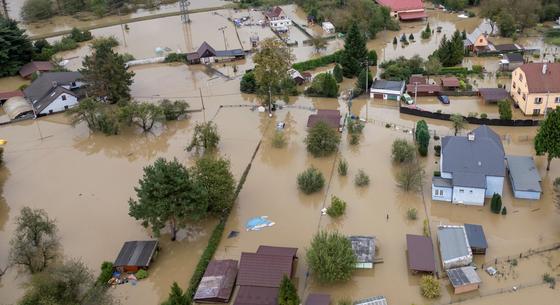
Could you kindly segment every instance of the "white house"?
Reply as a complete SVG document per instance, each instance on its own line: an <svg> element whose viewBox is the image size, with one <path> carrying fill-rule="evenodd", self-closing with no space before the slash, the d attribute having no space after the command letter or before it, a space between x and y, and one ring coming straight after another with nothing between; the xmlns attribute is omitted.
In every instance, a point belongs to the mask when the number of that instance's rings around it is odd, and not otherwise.
<svg viewBox="0 0 560 305"><path fill-rule="evenodd" d="M74 90L81 87L85 84L79 80L83 76L78 72L49 72L42 74L28 87L24 91L24 95L34 108L35 115L44 115L63 111L74 106L78 103L78 95Z"/></svg>
<svg viewBox="0 0 560 305"><path fill-rule="evenodd" d="M322 22L322 29L327 33L335 33L335 27L331 22L325 21L327 22Z"/></svg>
<svg viewBox="0 0 560 305"><path fill-rule="evenodd" d="M466 136L451 136L443 137L440 160L440 177L432 177L432 200L447 201L457 204L484 206L484 198L490 198L495 193L502 195L505 173L504 149L500 137L488 127L484 125L472 131Z"/></svg>
<svg viewBox="0 0 560 305"><path fill-rule="evenodd" d="M381 98L385 100L394 100L399 101L405 89L405 81L391 81L379 79L376 79L372 85L370 89L370 94L375 98Z"/></svg>
<svg viewBox="0 0 560 305"><path fill-rule="evenodd" d="M278 6L276 6L276 7L264 13L267 22L272 29L278 31L287 31L288 27L292 25L292 21L288 18L282 9Z"/></svg>

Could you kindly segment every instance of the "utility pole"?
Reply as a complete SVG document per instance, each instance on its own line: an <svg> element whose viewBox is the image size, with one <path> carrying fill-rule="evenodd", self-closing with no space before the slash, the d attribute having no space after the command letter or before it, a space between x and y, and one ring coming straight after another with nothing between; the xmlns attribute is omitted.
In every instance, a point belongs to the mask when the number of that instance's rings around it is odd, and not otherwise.
<svg viewBox="0 0 560 305"><path fill-rule="evenodd" d="M369 89L368 85L369 75L369 63L367 59L366 58L365 65L366 68L365 73L366 71L365 76L366 79L365 84L366 102L366 123L368 120L369 98L368 100L369 94L368 89Z"/></svg>
<svg viewBox="0 0 560 305"><path fill-rule="evenodd" d="M191 21L188 14L188 6L190 5L190 1L186 0L180 0L179 3L181 15L181 21L184 23L190 23Z"/></svg>
<svg viewBox="0 0 560 305"><path fill-rule="evenodd" d="M413 83L415 84L415 92L414 103L416 103L417 97L417 90L418 82Z"/></svg>
<svg viewBox="0 0 560 305"><path fill-rule="evenodd" d="M206 123L205 108L202 92L201 88L199 88L200 97L202 106L203 115L203 119L204 123Z"/></svg>
<svg viewBox="0 0 560 305"><path fill-rule="evenodd" d="M272 117L272 109L271 107L272 103L272 99L271 88L269 85L269 91L268 89L269 93L269 117Z"/></svg>
<svg viewBox="0 0 560 305"><path fill-rule="evenodd" d="M228 27L224 26L222 28L221 26L218 30L222 32L224 41L225 50L227 51L228 48L227 47L226 37L225 34L225 29Z"/></svg>

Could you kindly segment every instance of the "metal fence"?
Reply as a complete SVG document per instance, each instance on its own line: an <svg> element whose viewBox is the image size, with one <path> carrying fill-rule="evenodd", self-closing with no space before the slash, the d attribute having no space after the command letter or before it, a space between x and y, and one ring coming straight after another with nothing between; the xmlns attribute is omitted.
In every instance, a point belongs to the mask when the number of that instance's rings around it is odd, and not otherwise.
<svg viewBox="0 0 560 305"><path fill-rule="evenodd" d="M560 249L560 243L556 243L538 248L532 248L518 254L513 255L494 258L486 261L481 265L481 269L484 269L489 266L494 266L503 263L509 263L513 261L518 259L527 258L531 256L543 253Z"/></svg>

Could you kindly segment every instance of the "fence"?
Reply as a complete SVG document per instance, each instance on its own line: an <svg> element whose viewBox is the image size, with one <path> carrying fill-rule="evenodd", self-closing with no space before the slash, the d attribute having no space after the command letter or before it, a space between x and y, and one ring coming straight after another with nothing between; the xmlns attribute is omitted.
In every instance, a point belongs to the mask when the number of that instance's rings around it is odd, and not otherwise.
<svg viewBox="0 0 560 305"><path fill-rule="evenodd" d="M560 248L560 243L556 243L551 245L545 246L538 248L530 249L524 252L519 253L519 255L515 255L507 256L491 259L484 262L481 266L481 270L489 266L493 266L497 265L501 263L508 263L514 260L525 258L542 253L550 251L559 250Z"/></svg>
<svg viewBox="0 0 560 305"><path fill-rule="evenodd" d="M494 119L484 118L468 117L462 116L468 123L480 125L503 126L520 127L524 127L539 126L540 122L539 120L510 120ZM400 106L399 109L400 113L401 113L440 120L450 121L451 114L435 112L413 108Z"/></svg>
<svg viewBox="0 0 560 305"><path fill-rule="evenodd" d="M545 285L542 280L534 282L519 284L513 287L509 287L496 289L491 291L481 292L477 295L472 295L460 296L456 299L446 302L442 302L436 304L443 305L456 304L464 302L475 299L480 298L501 294L508 293L512 293L517 291L521 289Z"/></svg>

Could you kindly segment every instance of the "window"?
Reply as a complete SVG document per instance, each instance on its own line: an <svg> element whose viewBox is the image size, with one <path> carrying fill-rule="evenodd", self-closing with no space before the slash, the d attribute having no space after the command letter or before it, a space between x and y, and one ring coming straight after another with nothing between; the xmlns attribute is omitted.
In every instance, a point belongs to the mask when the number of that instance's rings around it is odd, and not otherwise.
<svg viewBox="0 0 560 305"><path fill-rule="evenodd" d="M555 103L560 103L560 97L556 97L555 99Z"/></svg>
<svg viewBox="0 0 560 305"><path fill-rule="evenodd" d="M517 83L513 82L512 86L515 90L516 86L516 84Z"/></svg>
<svg viewBox="0 0 560 305"><path fill-rule="evenodd" d="M66 101L67 97L66 99L66 95L63 95L61 96L63 101ZM364 75L365 75L365 74L364 73Z"/></svg>
<svg viewBox="0 0 560 305"><path fill-rule="evenodd" d="M526 99L526 95L524 92L523 96L522 96L524 101L526 101L527 97Z"/></svg>
<svg viewBox="0 0 560 305"><path fill-rule="evenodd" d="M519 74L519 80L522 81L523 81L523 75L521 74Z"/></svg>
<svg viewBox="0 0 560 305"><path fill-rule="evenodd" d="M442 196L444 195L444 191L439 189L436 189L435 192L435 196Z"/></svg>
<svg viewBox="0 0 560 305"><path fill-rule="evenodd" d="M520 95L521 93L520 88L517 89L517 94Z"/></svg>
<svg viewBox="0 0 560 305"><path fill-rule="evenodd" d="M534 109L533 111L533 115L537 116L538 115L540 114L540 109Z"/></svg>
<svg viewBox="0 0 560 305"><path fill-rule="evenodd" d="M536 97L534 101L535 104L541 104L543 102L543 98L541 97Z"/></svg>
<svg viewBox="0 0 560 305"><path fill-rule="evenodd" d="M464 193L464 189L459 189L460 194L461 193Z"/></svg>
<svg viewBox="0 0 560 305"><path fill-rule="evenodd" d="M469 194L470 192L472 195L473 191L474 190L469 190Z"/></svg>

